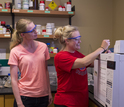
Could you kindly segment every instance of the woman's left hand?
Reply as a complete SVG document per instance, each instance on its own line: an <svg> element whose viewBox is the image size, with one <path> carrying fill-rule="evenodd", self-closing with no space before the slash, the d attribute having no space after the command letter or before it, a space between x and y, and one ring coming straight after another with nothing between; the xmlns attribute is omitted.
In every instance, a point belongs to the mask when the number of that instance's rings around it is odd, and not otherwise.
<svg viewBox="0 0 124 107"><path fill-rule="evenodd" d="M51 104L53 100L51 93L50 92L49 98L49 102L48 106L51 105Z"/></svg>

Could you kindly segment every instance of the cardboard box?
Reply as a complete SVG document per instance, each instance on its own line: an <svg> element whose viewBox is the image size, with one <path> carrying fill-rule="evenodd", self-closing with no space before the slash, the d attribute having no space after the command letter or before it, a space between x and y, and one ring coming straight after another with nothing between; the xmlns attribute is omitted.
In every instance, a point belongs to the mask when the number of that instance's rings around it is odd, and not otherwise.
<svg viewBox="0 0 124 107"><path fill-rule="evenodd" d="M49 11L58 11L58 8L60 4L60 0L45 0L45 7L48 7L49 9Z"/></svg>

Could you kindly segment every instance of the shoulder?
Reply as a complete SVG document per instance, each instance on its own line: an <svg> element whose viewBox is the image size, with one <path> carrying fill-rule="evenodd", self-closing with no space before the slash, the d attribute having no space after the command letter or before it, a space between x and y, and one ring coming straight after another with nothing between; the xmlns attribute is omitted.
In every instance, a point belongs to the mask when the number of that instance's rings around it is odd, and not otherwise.
<svg viewBox="0 0 124 107"><path fill-rule="evenodd" d="M47 46L45 43L41 42L38 41L39 46Z"/></svg>
<svg viewBox="0 0 124 107"><path fill-rule="evenodd" d="M22 50L21 49L20 46L21 48L20 44L18 45L13 48L12 48L10 52L14 52L15 53Z"/></svg>

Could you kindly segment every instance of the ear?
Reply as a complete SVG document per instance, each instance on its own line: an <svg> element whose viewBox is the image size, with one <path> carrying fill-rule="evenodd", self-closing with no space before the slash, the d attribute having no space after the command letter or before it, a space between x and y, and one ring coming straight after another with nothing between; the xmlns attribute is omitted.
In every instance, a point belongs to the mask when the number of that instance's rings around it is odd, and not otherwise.
<svg viewBox="0 0 124 107"><path fill-rule="evenodd" d="M24 33L21 33L21 36L24 37Z"/></svg>
<svg viewBox="0 0 124 107"><path fill-rule="evenodd" d="M65 43L68 44L69 42L69 40L67 39L65 39Z"/></svg>

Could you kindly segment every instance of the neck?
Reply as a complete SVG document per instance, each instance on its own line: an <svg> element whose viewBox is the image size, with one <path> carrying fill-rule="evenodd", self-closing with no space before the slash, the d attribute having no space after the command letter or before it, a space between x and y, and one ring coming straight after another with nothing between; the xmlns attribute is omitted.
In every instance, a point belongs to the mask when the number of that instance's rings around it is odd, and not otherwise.
<svg viewBox="0 0 124 107"><path fill-rule="evenodd" d="M69 49L71 48L66 47L62 50L64 51L71 52L69 53L74 53L76 51L74 50Z"/></svg>
<svg viewBox="0 0 124 107"><path fill-rule="evenodd" d="M35 43L35 41L34 40L28 41L22 40L24 41L20 44L24 47L28 47L30 48L34 47Z"/></svg>

